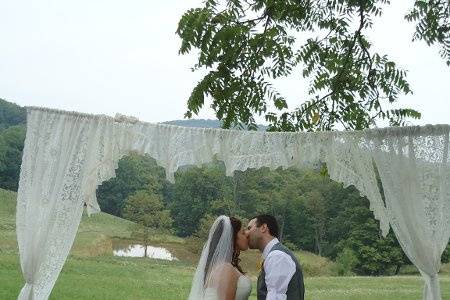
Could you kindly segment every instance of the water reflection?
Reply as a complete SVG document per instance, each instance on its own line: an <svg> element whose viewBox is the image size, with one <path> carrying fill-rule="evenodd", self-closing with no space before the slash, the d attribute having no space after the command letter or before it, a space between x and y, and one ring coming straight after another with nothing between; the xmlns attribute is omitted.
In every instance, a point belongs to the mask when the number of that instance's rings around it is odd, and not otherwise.
<svg viewBox="0 0 450 300"><path fill-rule="evenodd" d="M121 245L115 244L117 245L113 245L113 256L137 257L144 257L145 251L145 246L138 244ZM170 260L168 261L179 260L171 254L166 248L160 247L147 246L147 253L146 257L157 259Z"/></svg>

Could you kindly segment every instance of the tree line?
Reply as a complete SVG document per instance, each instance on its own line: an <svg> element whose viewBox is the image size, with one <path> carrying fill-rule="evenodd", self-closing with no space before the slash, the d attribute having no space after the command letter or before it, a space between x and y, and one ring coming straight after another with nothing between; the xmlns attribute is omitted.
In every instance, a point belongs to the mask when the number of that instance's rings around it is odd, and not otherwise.
<svg viewBox="0 0 450 300"><path fill-rule="evenodd" d="M20 169L25 133L26 112L24 108L4 100L0 98L0 188L17 191Z"/></svg>
<svg viewBox="0 0 450 300"><path fill-rule="evenodd" d="M138 222L148 227L169 231L181 237L204 237L215 217L222 214L235 216L245 221L256 215L262 213L271 213L280 221L282 241L292 248L306 250L337 261L351 261L348 271L363 275L379 275L398 274L402 265L411 263L404 254L392 232L384 239L381 234L378 224L369 208L369 202L353 187L344 188L342 184L332 181L322 169L289 169L285 170L251 169L244 172L236 171L233 177L226 177L223 163L216 162L200 167L184 167L175 174L175 183L168 182L165 178L164 170L151 157L132 154L119 161L116 177L102 184L97 191L97 198L103 211ZM443 257L443 262L448 262L448 250Z"/></svg>

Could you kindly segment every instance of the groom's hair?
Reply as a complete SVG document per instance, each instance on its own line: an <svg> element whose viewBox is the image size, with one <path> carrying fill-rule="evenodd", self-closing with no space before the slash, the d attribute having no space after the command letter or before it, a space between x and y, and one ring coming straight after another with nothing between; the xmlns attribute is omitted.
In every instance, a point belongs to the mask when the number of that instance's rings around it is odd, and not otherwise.
<svg viewBox="0 0 450 300"><path fill-rule="evenodd" d="M277 238L279 238L279 228L278 223L275 217L271 215L267 214L262 214L262 215L255 216L255 217L251 219L256 219L256 226L259 227L263 225L264 224L266 224L269 230L269 233L273 236Z"/></svg>

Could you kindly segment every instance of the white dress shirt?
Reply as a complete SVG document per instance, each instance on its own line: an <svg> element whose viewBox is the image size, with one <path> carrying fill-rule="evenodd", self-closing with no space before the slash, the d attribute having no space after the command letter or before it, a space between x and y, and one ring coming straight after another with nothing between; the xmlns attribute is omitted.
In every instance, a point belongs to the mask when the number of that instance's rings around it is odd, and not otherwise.
<svg viewBox="0 0 450 300"><path fill-rule="evenodd" d="M296 271L296 264L290 256L284 252L278 250L270 251L275 244L279 243L279 239L275 238L267 244L263 252L265 276L265 280L267 288L267 295L266 300L286 300L287 296L286 294L289 283Z"/></svg>

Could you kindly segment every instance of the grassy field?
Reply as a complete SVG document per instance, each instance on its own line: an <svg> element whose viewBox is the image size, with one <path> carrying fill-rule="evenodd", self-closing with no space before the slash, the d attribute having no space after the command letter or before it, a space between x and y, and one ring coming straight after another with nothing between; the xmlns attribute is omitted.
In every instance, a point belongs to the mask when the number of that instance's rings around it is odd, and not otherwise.
<svg viewBox="0 0 450 300"><path fill-rule="evenodd" d="M140 258L112 257L112 240L126 240L130 238L129 226L131 222L104 214L98 214L89 218L84 216L72 251L54 288L50 299L163 299L167 300L186 299L189 292L190 284L197 256L190 249L189 243L185 239L164 235L155 235L152 244L168 248L180 261L170 262ZM343 299L386 300L421 299L423 283L419 276L376 277L331 277L333 264L325 259L306 252L298 252L305 271L306 299L323 300L328 299L339 300ZM15 193L0 190L0 299L16 299L23 283L17 251L15 232ZM256 266L259 254L253 251L244 254L242 260L244 269L248 271L254 281L256 278ZM441 286L443 299L450 300L450 267L446 265L441 276ZM251 299L256 299L254 294Z"/></svg>

